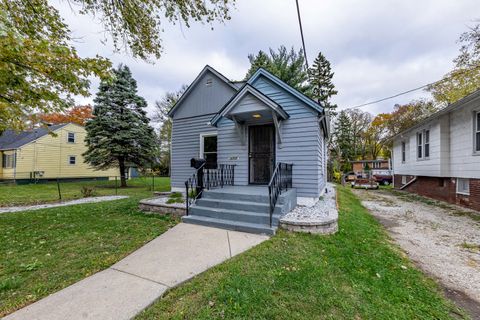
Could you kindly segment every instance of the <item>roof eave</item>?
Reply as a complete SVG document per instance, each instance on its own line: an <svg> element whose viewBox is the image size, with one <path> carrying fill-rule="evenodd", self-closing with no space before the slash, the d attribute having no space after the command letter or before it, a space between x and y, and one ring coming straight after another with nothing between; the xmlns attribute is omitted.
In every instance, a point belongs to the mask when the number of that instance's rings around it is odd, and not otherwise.
<svg viewBox="0 0 480 320"><path fill-rule="evenodd" d="M277 103L251 85L247 82L237 92L221 109L210 121L211 126L217 126L220 119L224 116L223 112L228 109L230 105L237 102L236 99L241 99L239 98L247 93L252 94L270 107L276 112L280 114L285 120L290 117L288 113Z"/></svg>
<svg viewBox="0 0 480 320"><path fill-rule="evenodd" d="M278 85L288 92L290 93L302 101L316 111L320 113L324 112L324 108L316 102L302 93L287 84L274 75L262 68L259 68L247 81L247 83L252 84L258 77L262 75L264 76Z"/></svg>
<svg viewBox="0 0 480 320"><path fill-rule="evenodd" d="M473 100L480 97L480 88L474 92L466 96L455 102L440 110L409 128L404 130L400 132L388 139L390 142L397 138L408 133L413 130L426 124L431 121L435 120L441 116L449 113L456 110L456 109Z"/></svg>

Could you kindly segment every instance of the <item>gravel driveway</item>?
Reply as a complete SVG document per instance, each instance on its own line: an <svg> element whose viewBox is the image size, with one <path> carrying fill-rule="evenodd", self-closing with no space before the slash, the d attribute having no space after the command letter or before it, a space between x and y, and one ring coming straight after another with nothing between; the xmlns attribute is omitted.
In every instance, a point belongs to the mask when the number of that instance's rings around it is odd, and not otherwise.
<svg viewBox="0 0 480 320"><path fill-rule="evenodd" d="M358 189L353 192L361 199L362 203L388 230L391 236L417 265L428 274L439 280L446 289L446 294L460 305L469 311L475 319L480 318L480 213L455 206L433 201L426 202L420 198L412 195L379 190L362 190Z"/></svg>

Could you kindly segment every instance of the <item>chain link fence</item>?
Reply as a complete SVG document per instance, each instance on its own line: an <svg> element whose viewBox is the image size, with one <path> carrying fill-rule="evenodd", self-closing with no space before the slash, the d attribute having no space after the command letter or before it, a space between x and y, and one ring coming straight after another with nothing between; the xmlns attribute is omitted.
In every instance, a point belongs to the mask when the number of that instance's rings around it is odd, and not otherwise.
<svg viewBox="0 0 480 320"><path fill-rule="evenodd" d="M78 176L46 177L42 174L22 173L15 172L15 179L6 177L0 180L0 206L5 206L21 204L34 204L99 196L122 195L145 197L151 196L155 191L162 192L170 190L170 181L169 177L154 175L155 174L142 175L134 177L127 177L127 187L121 187L121 176L103 176L99 177L85 176Z"/></svg>

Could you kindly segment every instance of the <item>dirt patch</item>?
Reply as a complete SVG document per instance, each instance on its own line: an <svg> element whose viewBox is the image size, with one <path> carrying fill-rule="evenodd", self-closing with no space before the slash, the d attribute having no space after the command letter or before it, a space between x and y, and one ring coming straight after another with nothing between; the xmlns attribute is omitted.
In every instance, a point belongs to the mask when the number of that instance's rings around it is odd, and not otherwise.
<svg viewBox="0 0 480 320"><path fill-rule="evenodd" d="M361 199L362 203L386 228L390 232L391 236L405 251L409 257L413 261L428 274L438 279L445 288L445 295L471 314L473 319L480 319L480 223L477 219L473 219L474 213L460 214L457 206L438 206L434 204L397 195L387 191L363 190L358 189L353 192Z"/></svg>

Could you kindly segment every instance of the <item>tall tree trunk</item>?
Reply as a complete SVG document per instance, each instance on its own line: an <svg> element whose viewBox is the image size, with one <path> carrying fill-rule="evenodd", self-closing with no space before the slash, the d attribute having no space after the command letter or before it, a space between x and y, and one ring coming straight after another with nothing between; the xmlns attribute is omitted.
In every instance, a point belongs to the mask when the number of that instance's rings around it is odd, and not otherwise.
<svg viewBox="0 0 480 320"><path fill-rule="evenodd" d="M119 157L118 159L119 165L120 175L121 183L121 187L127 187L126 177L125 174L125 161L123 157Z"/></svg>

